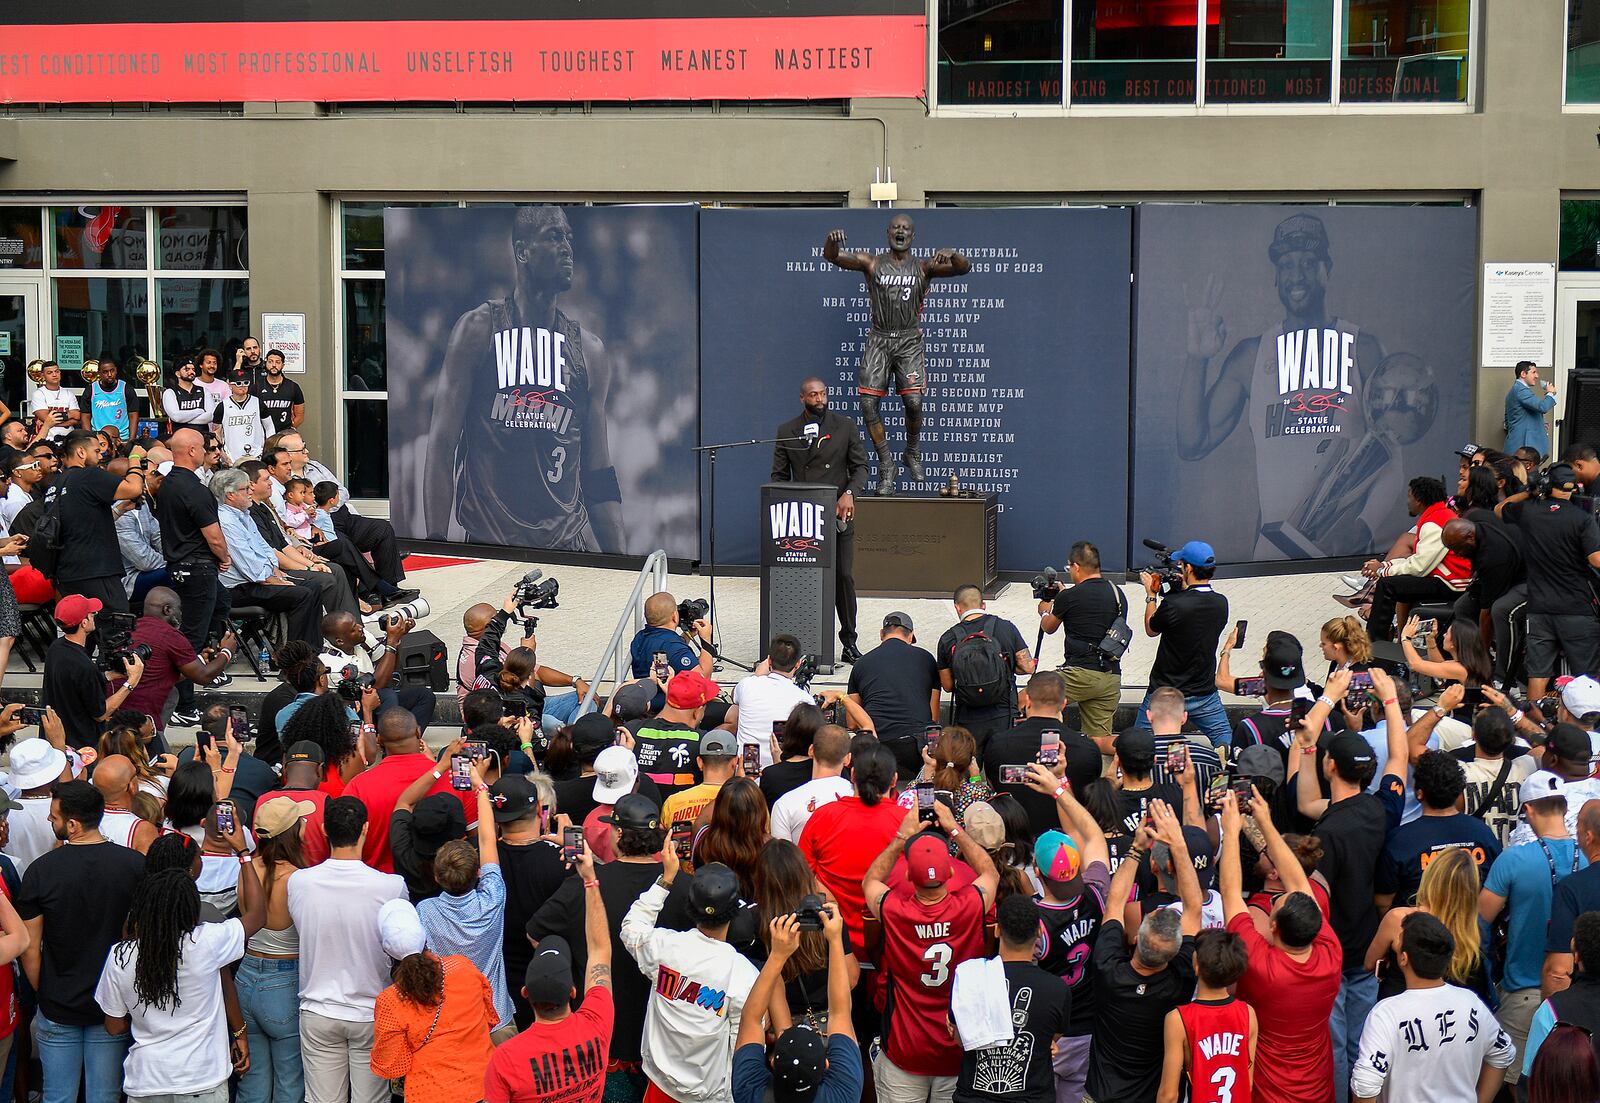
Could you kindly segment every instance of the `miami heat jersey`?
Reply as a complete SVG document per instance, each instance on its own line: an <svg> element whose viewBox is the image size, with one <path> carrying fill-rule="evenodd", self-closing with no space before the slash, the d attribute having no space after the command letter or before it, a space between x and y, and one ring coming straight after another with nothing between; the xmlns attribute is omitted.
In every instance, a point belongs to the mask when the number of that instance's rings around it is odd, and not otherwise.
<svg viewBox="0 0 1600 1103"><path fill-rule="evenodd" d="M903 263L896 263L891 252L876 256L867 278L871 307L872 329L890 332L916 329L928 286L928 279L920 261L909 255Z"/></svg>
<svg viewBox="0 0 1600 1103"><path fill-rule="evenodd" d="M887 993L884 1012L884 1053L902 1071L918 1075L955 1076L960 1072L962 1048L950 1042L946 1027L955 968L960 962L984 955L984 907L977 889L970 884L930 906L922 904L906 889L891 891L883 901L881 916L884 933L882 959Z"/></svg>
<svg viewBox="0 0 1600 1103"><path fill-rule="evenodd" d="M1238 999L1230 998L1220 1001L1197 1001L1179 1007L1178 1012L1184 1024L1189 1050L1190 1103L1250 1103L1251 1093L1249 1058L1249 1006Z"/></svg>
<svg viewBox="0 0 1600 1103"><path fill-rule="evenodd" d="M1040 968L1061 978L1071 992L1070 1018L1061 1033L1074 1037L1090 1035L1093 1029L1095 1010L1092 952L1104 914L1104 897L1110 878L1103 863L1094 862L1084 872L1082 890L1073 901L1060 903L1046 899L1038 902L1041 931L1038 945L1037 962Z"/></svg>
<svg viewBox="0 0 1600 1103"><path fill-rule="evenodd" d="M589 384L581 327L556 309L552 329L520 324L513 316L513 303L503 299L489 302L491 342L481 350L456 455L458 521L471 541L586 551L599 551L581 495L583 413L588 401Z"/></svg>
<svg viewBox="0 0 1600 1103"><path fill-rule="evenodd" d="M1362 401L1362 367L1371 370L1375 365L1359 365L1356 361L1359 327L1335 317L1321 326L1285 330L1282 321L1261 335L1251 376L1249 414L1257 467L1261 525L1289 521L1343 456L1358 445L1366 430Z"/></svg>

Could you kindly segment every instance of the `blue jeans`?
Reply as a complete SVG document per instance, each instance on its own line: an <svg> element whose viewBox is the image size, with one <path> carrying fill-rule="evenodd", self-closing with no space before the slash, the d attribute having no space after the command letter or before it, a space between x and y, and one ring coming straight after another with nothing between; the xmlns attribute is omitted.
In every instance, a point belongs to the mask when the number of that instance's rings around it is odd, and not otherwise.
<svg viewBox="0 0 1600 1103"><path fill-rule="evenodd" d="M43 1075L43 1103L77 1103L82 1083L85 1103L118 1103L121 1096L124 1058L132 1040L127 1034L112 1036L102 1026L73 1026L54 1023L41 1012L36 1017L36 1042Z"/></svg>
<svg viewBox="0 0 1600 1103"><path fill-rule="evenodd" d="M552 736L562 727L570 724L579 716L581 699L575 691L555 696L547 696L544 703L541 724L541 728L547 736ZM595 711L592 703L588 711Z"/></svg>
<svg viewBox="0 0 1600 1103"><path fill-rule="evenodd" d="M1188 720L1203 733L1214 748L1231 745L1232 729L1219 695L1215 690L1207 694L1185 697L1185 709L1188 714ZM1136 724L1137 729L1151 731L1146 710L1151 699L1148 692L1139 709Z"/></svg>
<svg viewBox="0 0 1600 1103"><path fill-rule="evenodd" d="M1353 1065L1358 1055L1360 1038L1365 1022L1377 999L1378 982L1374 973L1365 969L1345 971L1330 1021L1331 1037L1335 1068L1336 1103L1348 1103L1350 1096L1350 1079Z"/></svg>
<svg viewBox="0 0 1600 1103"><path fill-rule="evenodd" d="M298 959L269 959L245 955L241 960L235 980L250 1047L250 1066L238 1085L237 1103L300 1103L303 1099L303 1074L299 1032Z"/></svg>

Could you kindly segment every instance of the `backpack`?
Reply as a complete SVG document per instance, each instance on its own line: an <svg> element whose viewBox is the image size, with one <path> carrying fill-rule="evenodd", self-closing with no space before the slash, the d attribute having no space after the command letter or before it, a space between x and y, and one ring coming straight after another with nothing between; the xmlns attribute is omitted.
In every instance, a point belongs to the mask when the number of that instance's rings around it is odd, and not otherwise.
<svg viewBox="0 0 1600 1103"><path fill-rule="evenodd" d="M66 492L66 486L62 485L44 506L35 523L24 552L30 564L46 578L52 580L59 565L59 558L62 546L61 515L61 504Z"/></svg>
<svg viewBox="0 0 1600 1103"><path fill-rule="evenodd" d="M984 629L992 627L992 620L986 618L971 623L971 631L955 640L952 650L950 664L955 700L958 704L975 709L1009 705L1012 685L1012 668L1010 657L1005 654L996 640Z"/></svg>

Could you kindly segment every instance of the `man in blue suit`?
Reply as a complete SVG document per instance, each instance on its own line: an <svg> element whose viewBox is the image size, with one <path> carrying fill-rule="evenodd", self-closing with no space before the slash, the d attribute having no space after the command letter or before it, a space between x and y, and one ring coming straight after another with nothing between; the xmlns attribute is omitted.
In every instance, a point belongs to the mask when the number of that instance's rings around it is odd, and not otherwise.
<svg viewBox="0 0 1600 1103"><path fill-rule="evenodd" d="M1544 415L1556 405L1556 392L1552 384L1540 380L1538 367L1532 361L1521 361L1516 366L1516 379L1506 396L1504 422L1506 437L1503 449L1506 453L1513 453L1520 447L1533 448L1542 459L1550 454L1550 439L1544 423Z"/></svg>

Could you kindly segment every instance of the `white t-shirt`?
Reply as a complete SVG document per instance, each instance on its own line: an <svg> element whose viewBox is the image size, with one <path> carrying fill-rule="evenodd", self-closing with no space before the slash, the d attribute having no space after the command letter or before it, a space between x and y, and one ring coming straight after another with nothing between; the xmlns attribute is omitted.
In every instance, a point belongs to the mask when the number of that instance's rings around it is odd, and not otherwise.
<svg viewBox="0 0 1600 1103"><path fill-rule="evenodd" d="M1484 1063L1503 1069L1509 1067L1516 1056L1514 1044L1482 1001L1468 990L1446 984L1436 987L1411 990L1376 1003L1361 1033L1358 1059L1352 1071L1352 1095L1400 1101L1426 1100L1430 1103L1476 1103L1478 1078Z"/></svg>
<svg viewBox="0 0 1600 1103"><path fill-rule="evenodd" d="M1577 839L1577 818L1584 804L1590 800L1600 799L1600 779L1593 778L1565 782L1562 793L1568 803L1564 818L1568 834ZM1535 837L1531 827L1524 820L1512 830L1506 844L1506 848L1533 842Z"/></svg>
<svg viewBox="0 0 1600 1103"><path fill-rule="evenodd" d="M263 451L266 435L262 422L258 398L249 395L243 404L235 403L230 396L221 406L219 412L221 419L224 451L235 464L250 458L260 459Z"/></svg>
<svg viewBox="0 0 1600 1103"><path fill-rule="evenodd" d="M13 482L8 486L4 499L0 501L0 522L8 534L11 525L17 515L21 510L34 501L33 497L17 483Z"/></svg>
<svg viewBox="0 0 1600 1103"><path fill-rule="evenodd" d="M226 1083L231 1074L227 1025L219 971L244 956L245 936L241 920L230 919L220 923L200 923L182 941L177 978L178 1003L164 1010L140 1003L134 989L137 943L118 943L109 953L95 992L95 1000L109 1017L130 1016L133 1044L125 1059L123 1091L130 1097L197 1094Z"/></svg>
<svg viewBox="0 0 1600 1103"><path fill-rule="evenodd" d="M372 1023L376 997L390 982L390 962L378 939L377 912L388 900L408 898L403 878L380 872L355 859L329 859L316 866L298 871L288 883L287 908L300 936L301 965L299 972L301 1009L329 1018L356 1023Z"/></svg>
<svg viewBox="0 0 1600 1103"><path fill-rule="evenodd" d="M29 400L28 409L30 417L48 409L61 409L69 411L78 409L78 397L73 393L63 388L52 391L42 387L36 387ZM46 438L53 441L63 437L71 431L71 426L59 425L47 430Z"/></svg>
<svg viewBox="0 0 1600 1103"><path fill-rule="evenodd" d="M7 817L9 836L4 852L15 864L19 877L25 874L29 864L56 846L57 839L48 821L52 798L48 795L37 797L24 797L19 800L21 807L14 810Z"/></svg>
<svg viewBox="0 0 1600 1103"><path fill-rule="evenodd" d="M771 810L771 832L773 836L797 843L808 820L817 809L842 797L851 795L853 791L851 783L842 777L827 777L812 780L780 797Z"/></svg>
<svg viewBox="0 0 1600 1103"><path fill-rule="evenodd" d="M752 675L739 681L733 690L732 701L738 708L737 738L741 746L754 743L760 747L760 761L763 769L772 764L771 749L772 726L774 721L786 721L796 704L813 703L813 697L790 678L776 672L764 675Z"/></svg>

